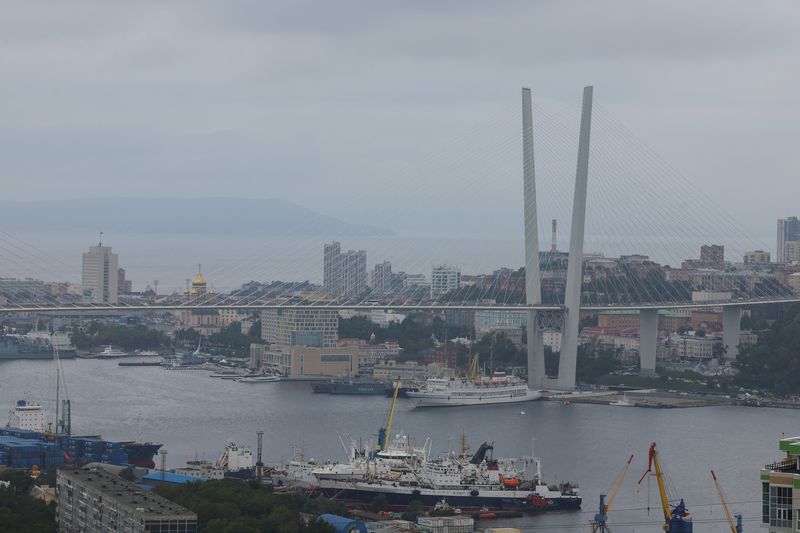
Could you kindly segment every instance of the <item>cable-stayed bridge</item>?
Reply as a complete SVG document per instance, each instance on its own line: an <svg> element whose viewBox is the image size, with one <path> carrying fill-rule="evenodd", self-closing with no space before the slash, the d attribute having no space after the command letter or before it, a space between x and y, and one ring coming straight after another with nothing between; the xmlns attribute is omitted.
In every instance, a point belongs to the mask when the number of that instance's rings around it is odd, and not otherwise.
<svg viewBox="0 0 800 533"><path fill-rule="evenodd" d="M533 105L529 89L522 92L522 147L524 267L517 270L502 268L489 275L478 275L454 289L436 293L413 286L398 290L332 290L328 285L299 282L248 283L224 290L193 289L133 298L122 296L111 303L92 303L82 294L28 290L4 298L0 289L0 313L148 311L238 309L243 310L277 309L496 310L515 310L528 313L528 357L530 386L545 385L542 331L553 327L562 330L563 340L557 387L574 388L580 311L639 310L642 370L655 370L659 309L723 308L723 343L728 357L735 357L742 307L800 301L800 296L779 272L763 264L730 265L724 261L721 248L708 246L697 260L686 260L698 247L694 241L736 242L732 249L742 252L763 249L723 210L715 209L712 202L692 189L692 184L647 148L603 108L593 105L593 87L584 88L579 121L565 120ZM4 232L0 237L0 261L46 275L52 256ZM541 211L571 213L569 252L558 252L553 219L553 240L548 252L542 252L540 242L547 234ZM467 175L489 158L478 152L471 162L459 154L452 160L437 156L437 171L445 164ZM257 264L246 267L244 262L221 268L248 280L264 278ZM492 184L491 169L482 168L467 193L480 196ZM519 157L518 128L509 141L491 148ZM344 287L358 266L344 264L331 286ZM618 252L617 258L586 252L589 245ZM573 185L571 206L567 199L566 183ZM571 145L574 138L578 139L576 164ZM572 122L580 123L578 132L570 131Z"/></svg>

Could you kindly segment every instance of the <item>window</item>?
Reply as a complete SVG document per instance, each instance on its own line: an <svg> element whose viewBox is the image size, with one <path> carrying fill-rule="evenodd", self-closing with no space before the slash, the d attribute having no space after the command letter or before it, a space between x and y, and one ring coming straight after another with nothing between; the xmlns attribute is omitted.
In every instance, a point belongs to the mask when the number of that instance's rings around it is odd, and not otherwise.
<svg viewBox="0 0 800 533"><path fill-rule="evenodd" d="M769 526L792 528L793 523L792 512L793 489L791 487L769 486Z"/></svg>
<svg viewBox="0 0 800 533"><path fill-rule="evenodd" d="M762 523L767 524L769 523L769 515L770 499L769 482L762 482Z"/></svg>

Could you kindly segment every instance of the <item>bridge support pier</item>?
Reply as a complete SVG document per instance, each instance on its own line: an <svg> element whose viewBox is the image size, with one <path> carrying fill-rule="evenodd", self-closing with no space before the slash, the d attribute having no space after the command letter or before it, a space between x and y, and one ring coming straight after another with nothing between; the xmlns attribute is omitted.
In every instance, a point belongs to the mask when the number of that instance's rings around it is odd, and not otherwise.
<svg viewBox="0 0 800 533"><path fill-rule="evenodd" d="M539 389L543 387L546 377L544 353L543 335L538 323L538 312L534 310L529 312L527 324L527 352L528 374L528 384L530 389Z"/></svg>
<svg viewBox="0 0 800 533"><path fill-rule="evenodd" d="M735 360L738 354L738 350L740 334L741 314L741 309L738 307L723 307L723 346L726 350L724 357L725 360Z"/></svg>
<svg viewBox="0 0 800 533"><path fill-rule="evenodd" d="M576 384L576 370L580 312L585 225L590 139L592 108L592 86L584 87L578 150L578 156L574 194L569 255L567 269L565 300L565 316L560 356L557 386L562 389L574 389Z"/></svg>
<svg viewBox="0 0 800 533"><path fill-rule="evenodd" d="M647 309L641 309L639 313L639 333L640 347L639 351L640 357L640 375L647 376L651 376L655 375L658 337L658 310L649 308Z"/></svg>
<svg viewBox="0 0 800 533"><path fill-rule="evenodd" d="M541 287L538 240L538 225L536 196L533 129L531 92L529 88L522 88L523 140L523 170L525 259L526 279L526 304L531 305L541 304ZM538 311L532 310L528 314L527 329L528 386L533 389L542 387L545 377L544 352L542 335L538 325Z"/></svg>

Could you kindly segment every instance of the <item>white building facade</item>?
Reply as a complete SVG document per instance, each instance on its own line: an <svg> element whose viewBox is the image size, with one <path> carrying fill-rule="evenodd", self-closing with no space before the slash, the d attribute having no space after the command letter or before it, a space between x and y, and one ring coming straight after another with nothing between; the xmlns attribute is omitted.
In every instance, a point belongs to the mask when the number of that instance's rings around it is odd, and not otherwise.
<svg viewBox="0 0 800 533"><path fill-rule="evenodd" d="M84 301L91 303L106 304L118 304L118 255L113 253L111 247L98 245L90 247L89 251L83 254L82 269L82 294Z"/></svg>
<svg viewBox="0 0 800 533"><path fill-rule="evenodd" d="M452 266L442 265L432 267L430 293L432 297L436 297L457 289L460 287L461 275L460 268Z"/></svg>

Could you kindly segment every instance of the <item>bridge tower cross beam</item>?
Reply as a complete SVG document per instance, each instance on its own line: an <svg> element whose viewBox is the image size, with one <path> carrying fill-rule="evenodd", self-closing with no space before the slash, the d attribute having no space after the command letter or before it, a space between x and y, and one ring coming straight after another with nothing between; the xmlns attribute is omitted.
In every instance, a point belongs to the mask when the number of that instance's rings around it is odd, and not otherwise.
<svg viewBox="0 0 800 533"><path fill-rule="evenodd" d="M533 127L531 93L530 88L522 88L523 141L523 165L525 244L526 301L527 305L541 304L541 283L539 257L537 208L535 178ZM542 332L538 324L538 311L530 309L527 319L527 347L528 381L529 388L540 388L545 378L544 352Z"/></svg>
<svg viewBox="0 0 800 533"><path fill-rule="evenodd" d="M576 384L576 372L583 261L589 159L593 86L584 87L581 117L571 230L565 297L565 316L557 385L561 389L574 389Z"/></svg>

